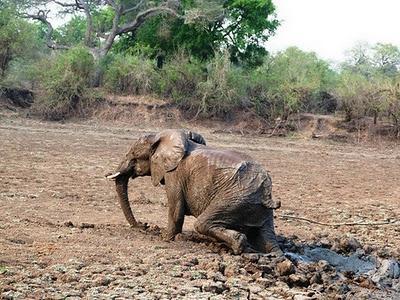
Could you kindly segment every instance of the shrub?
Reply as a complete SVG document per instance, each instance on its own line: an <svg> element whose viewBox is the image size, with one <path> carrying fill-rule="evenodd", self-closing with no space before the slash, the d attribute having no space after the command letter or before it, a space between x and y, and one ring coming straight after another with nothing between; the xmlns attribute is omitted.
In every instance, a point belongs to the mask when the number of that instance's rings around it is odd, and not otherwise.
<svg viewBox="0 0 400 300"><path fill-rule="evenodd" d="M332 83L334 79L334 73L326 62L317 58L316 54L304 52L295 47L291 47L286 50L275 55L267 57L263 65L251 72L249 80L248 89L249 98L255 107L258 113L269 119L274 119L279 117L285 120L293 112L316 110L320 105L320 98L318 95L326 91Z"/></svg>
<svg viewBox="0 0 400 300"><path fill-rule="evenodd" d="M215 115L219 116L224 115L236 108L242 106L244 98L244 84L246 83L245 76L242 70L236 67L234 67L230 61L228 53L216 55L209 63L207 69L207 79L199 84L196 104L197 110L197 114L206 116L210 115L214 116Z"/></svg>
<svg viewBox="0 0 400 300"><path fill-rule="evenodd" d="M339 80L335 89L335 93L339 101L340 108L345 114L345 120L348 121L366 116L374 116L374 123L376 124L378 116L389 109L390 102L389 101L392 84L389 78L377 75L368 78L360 74L347 71L343 71L340 75Z"/></svg>
<svg viewBox="0 0 400 300"><path fill-rule="evenodd" d="M161 96L171 98L176 103L182 106L190 109L194 105L193 101L196 97L199 84L205 76L205 69L199 61L186 55L182 51L174 56L171 60L167 61L161 71L157 91Z"/></svg>
<svg viewBox="0 0 400 300"><path fill-rule="evenodd" d="M46 62L42 61L47 66L42 66L42 70L38 75L41 79L41 85L44 90L44 94L37 106L38 112L48 119L57 120L70 117L74 114L78 113L86 106L90 104L93 97L89 88L93 79L94 69L94 60L91 54L85 48L75 48L56 56L51 60Z"/></svg>
<svg viewBox="0 0 400 300"><path fill-rule="evenodd" d="M129 54L123 55L119 54L113 57L111 62L107 67L104 78L104 86L108 91L120 94L132 94L136 95L152 93L156 87L157 73L151 61L141 56L127 55Z"/></svg>

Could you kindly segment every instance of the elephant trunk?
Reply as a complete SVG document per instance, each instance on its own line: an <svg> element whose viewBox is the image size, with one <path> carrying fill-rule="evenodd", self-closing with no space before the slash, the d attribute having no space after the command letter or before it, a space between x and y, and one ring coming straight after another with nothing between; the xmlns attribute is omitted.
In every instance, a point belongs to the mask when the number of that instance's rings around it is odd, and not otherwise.
<svg viewBox="0 0 400 300"><path fill-rule="evenodd" d="M129 203L128 192L128 186L129 176L118 176L116 179L116 189L118 196L119 202L122 210L128 222L132 227L136 227L138 224L133 214Z"/></svg>

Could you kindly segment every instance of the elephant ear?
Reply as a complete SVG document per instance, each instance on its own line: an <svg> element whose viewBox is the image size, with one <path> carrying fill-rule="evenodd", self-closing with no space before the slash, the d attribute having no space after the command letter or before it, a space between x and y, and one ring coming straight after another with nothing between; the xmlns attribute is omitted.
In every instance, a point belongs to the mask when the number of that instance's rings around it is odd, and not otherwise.
<svg viewBox="0 0 400 300"><path fill-rule="evenodd" d="M166 130L161 132L154 138L153 153L151 156L151 176L153 185L157 186L164 177L166 173L174 170L187 153L189 145L189 140L199 144L206 145L205 139L200 134L186 130Z"/></svg>
<svg viewBox="0 0 400 300"><path fill-rule="evenodd" d="M155 140L157 141L154 146L154 151L151 157L151 172L152 182L154 186L158 185L164 177L166 173L175 169L178 165L181 160L185 155L188 147L188 140L187 135L184 131L180 130L166 130L161 132L156 136Z"/></svg>

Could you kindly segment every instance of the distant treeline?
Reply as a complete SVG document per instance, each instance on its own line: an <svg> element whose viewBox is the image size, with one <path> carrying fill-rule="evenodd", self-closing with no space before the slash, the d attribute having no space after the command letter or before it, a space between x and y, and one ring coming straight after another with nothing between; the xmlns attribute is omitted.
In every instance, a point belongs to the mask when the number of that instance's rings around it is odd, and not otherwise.
<svg viewBox="0 0 400 300"><path fill-rule="evenodd" d="M400 51L397 46L389 44L358 44L347 52L346 60L334 67L313 53L292 47L272 55L263 46L279 25L274 14L274 7L271 1L212 1L207 5L201 1L173 1L163 2L131 1L130 7L124 2L114 1L120 8L102 4L86 7L85 0L67 2L64 13L73 13L69 22L54 30L47 18L47 10L39 10L34 13L30 1L22 1L23 5L17 5L18 1L5 1L0 4L0 83L4 86L21 86L40 91L39 105L45 117L51 118L68 117L79 107L88 106L99 97L99 93L111 93L127 95L151 94L168 99L198 117L222 117L239 110L251 110L272 124L276 119L287 120L291 114L305 112L332 114L342 114L345 122L370 116L375 123L382 121L391 123L398 136L400 116ZM110 42L109 49L104 48L106 42ZM39 1L46 8L46 1ZM74 8L74 3L82 4Z"/></svg>

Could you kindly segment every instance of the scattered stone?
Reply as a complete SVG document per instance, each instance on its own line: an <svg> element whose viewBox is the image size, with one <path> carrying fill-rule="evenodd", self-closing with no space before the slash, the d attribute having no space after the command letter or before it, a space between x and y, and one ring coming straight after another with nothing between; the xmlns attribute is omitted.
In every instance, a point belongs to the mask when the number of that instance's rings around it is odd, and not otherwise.
<svg viewBox="0 0 400 300"><path fill-rule="evenodd" d="M107 286L111 283L111 279L109 277L102 275L97 275L93 280L93 286Z"/></svg>
<svg viewBox="0 0 400 300"><path fill-rule="evenodd" d="M294 294L293 300L311 300L315 299L314 297L310 297L305 295L299 294L295 295Z"/></svg>
<svg viewBox="0 0 400 300"><path fill-rule="evenodd" d="M301 274L292 274L290 275L289 276L289 283L290 283L295 286L304 287L310 286L309 285L309 281L305 275Z"/></svg>
<svg viewBox="0 0 400 300"><path fill-rule="evenodd" d="M390 281L393 279L396 279L400 277L400 267L398 262L392 259L385 259L381 261L381 264L379 268L376 273L371 277L372 281L376 283L381 283L386 285L390 285Z"/></svg>
<svg viewBox="0 0 400 300"><path fill-rule="evenodd" d="M226 282L227 280L227 278L220 272L216 272L212 277L213 280L216 281Z"/></svg>
<svg viewBox="0 0 400 300"><path fill-rule="evenodd" d="M246 253L242 254L243 255L241 256L245 259L250 261L251 262L255 263L259 261L261 254L259 253Z"/></svg>
<svg viewBox="0 0 400 300"><path fill-rule="evenodd" d="M207 274L203 271L192 271L191 273L190 280L207 279Z"/></svg>
<svg viewBox="0 0 400 300"><path fill-rule="evenodd" d="M69 227L70 228L74 227L74 224L70 221L66 221L66 223L65 221L63 225L66 227Z"/></svg>
<svg viewBox="0 0 400 300"><path fill-rule="evenodd" d="M258 294L259 293L263 290L259 285L255 284L250 284L249 287L249 291L254 294Z"/></svg>
<svg viewBox="0 0 400 300"><path fill-rule="evenodd" d="M214 294L219 294L223 293L226 290L228 290L228 288L224 283L220 282L209 282L202 286L203 291L207 292L216 293Z"/></svg>
<svg viewBox="0 0 400 300"><path fill-rule="evenodd" d="M238 265L234 264L229 264L225 267L224 274L227 277L231 277L236 275L239 274L239 269Z"/></svg>
<svg viewBox="0 0 400 300"><path fill-rule="evenodd" d="M93 228L95 227L95 225L90 223L82 223L79 227L80 229L84 229Z"/></svg>
<svg viewBox="0 0 400 300"><path fill-rule="evenodd" d="M321 274L318 272L317 272L311 277L310 282L310 284L322 284L323 282Z"/></svg>
<svg viewBox="0 0 400 300"><path fill-rule="evenodd" d="M322 247L327 248L331 248L332 246L332 244L330 240L327 239L329 238L324 237L320 239L319 243L321 246Z"/></svg>
<svg viewBox="0 0 400 300"><path fill-rule="evenodd" d="M282 261L277 263L276 266L276 271L277 271L279 275L284 276L289 275L295 273L295 267L293 263L290 260L286 259Z"/></svg>
<svg viewBox="0 0 400 300"><path fill-rule="evenodd" d="M67 270L65 266L60 264L59 265L55 265L54 264L53 269L56 271L63 274L66 273Z"/></svg>
<svg viewBox="0 0 400 300"><path fill-rule="evenodd" d="M325 271L323 272L330 271L332 268L328 262L324 260L319 260L321 261L318 261L317 268L321 271Z"/></svg>

